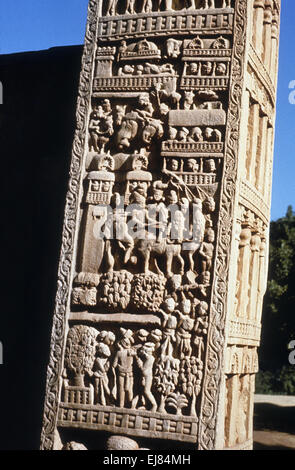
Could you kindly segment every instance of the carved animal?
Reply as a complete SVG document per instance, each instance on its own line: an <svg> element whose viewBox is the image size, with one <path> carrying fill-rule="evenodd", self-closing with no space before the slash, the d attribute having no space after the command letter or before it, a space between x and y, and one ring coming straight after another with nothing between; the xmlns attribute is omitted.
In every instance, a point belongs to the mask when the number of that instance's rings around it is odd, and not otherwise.
<svg viewBox="0 0 295 470"><path fill-rule="evenodd" d="M143 259L144 261L144 273L147 274L151 271L149 271L150 261L152 260L159 274L163 274L160 270L157 263L157 256L165 257L165 263L166 271L165 273L169 278L173 276L172 265L174 258L178 260L180 267L179 274L184 275L184 261L181 255L181 244L170 244L165 240L159 241L148 239L143 240L139 240L137 244L137 250Z"/></svg>
<svg viewBox="0 0 295 470"><path fill-rule="evenodd" d="M161 122L157 120L153 119L147 119L143 121L136 112L132 112L122 117L122 123L116 137L116 141L119 149L125 149L130 147L132 141L138 136L144 144L150 144L154 138L160 138L164 135L164 130Z"/></svg>

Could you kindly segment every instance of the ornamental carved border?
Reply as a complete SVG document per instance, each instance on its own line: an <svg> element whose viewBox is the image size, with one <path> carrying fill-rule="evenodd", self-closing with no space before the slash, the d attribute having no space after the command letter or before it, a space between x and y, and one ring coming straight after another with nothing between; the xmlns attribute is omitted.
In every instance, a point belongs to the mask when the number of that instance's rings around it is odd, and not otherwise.
<svg viewBox="0 0 295 470"><path fill-rule="evenodd" d="M44 409L43 426L41 438L41 450L52 450L54 443L54 434L56 426L59 396L60 392L60 380L64 347L66 337L65 333L66 325L66 310L70 293L72 263L75 244L76 226L79 210L84 150L88 120L88 111L91 101L91 95L92 79L94 72L95 47L97 35L98 12L100 0L90 0L88 8L88 17L80 81L78 93L76 121L76 130L74 140L71 163L69 187L66 199L64 228L63 229L61 253L58 276L58 286L56 298L56 305L54 314L49 364L47 373L46 396Z"/></svg>
<svg viewBox="0 0 295 470"><path fill-rule="evenodd" d="M207 345L206 362L199 428L199 450L211 450L215 448L217 415L219 394L221 382L221 370L224 351L228 271L229 273L229 260L233 223L233 216L235 196L237 184L237 168L242 95L243 89L247 18L247 0L237 0L235 8L234 39L232 73L230 88L230 93L226 139L225 163L223 177L221 201L219 216L217 255L214 269L215 275L210 310L211 314Z"/></svg>

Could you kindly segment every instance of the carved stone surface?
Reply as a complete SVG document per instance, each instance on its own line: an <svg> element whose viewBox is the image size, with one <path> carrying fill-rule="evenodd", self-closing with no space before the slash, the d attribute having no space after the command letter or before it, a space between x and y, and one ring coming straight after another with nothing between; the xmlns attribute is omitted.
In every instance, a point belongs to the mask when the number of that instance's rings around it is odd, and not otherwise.
<svg viewBox="0 0 295 470"><path fill-rule="evenodd" d="M232 448L250 448L254 375L258 369L257 353L260 337L260 316L266 284L274 105L276 69L277 40L272 42L275 52L268 51L267 34L262 42L264 49L254 48L258 38L248 36L253 29L260 33L256 11L246 0L226 1L143 1L140 10L136 2L90 0L88 21L77 110L77 122L66 211L42 434L42 449L88 449L88 443L67 442L65 431L74 428L99 434L103 431L116 434L108 442L108 449L139 449L138 445L123 435L156 439L165 439L190 443L199 449ZM248 56L246 44L253 40ZM280 13L275 2L273 15Z"/></svg>

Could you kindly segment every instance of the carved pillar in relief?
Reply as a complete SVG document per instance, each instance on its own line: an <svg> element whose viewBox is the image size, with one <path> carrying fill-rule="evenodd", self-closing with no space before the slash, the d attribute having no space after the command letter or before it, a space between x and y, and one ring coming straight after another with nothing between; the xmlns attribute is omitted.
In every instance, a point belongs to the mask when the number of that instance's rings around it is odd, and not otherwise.
<svg viewBox="0 0 295 470"><path fill-rule="evenodd" d="M261 319L261 315L264 295L266 290L267 282L267 273L266 266L267 260L266 258L267 254L266 250L267 248L266 244L265 233L261 239L259 257L259 274L258 285L257 300L257 304L255 310L255 321L259 323Z"/></svg>
<svg viewBox="0 0 295 470"><path fill-rule="evenodd" d="M262 105L248 83L248 44L251 40L252 3L245 0L217 2L127 2L90 0L88 21L77 109L78 124L74 144L53 329L42 435L42 449L103 448L106 435L114 434L107 444L109 450L139 448L136 439L147 440L155 451L161 441L173 441L174 448L181 449L184 443L194 449L209 450L225 447L251 448L254 361L259 340L256 310L262 301L262 250L258 238L260 220L266 223L263 204L257 204L258 188L264 184L260 163L265 147L265 121L260 121ZM263 2L255 2L256 46L262 51ZM72 429L80 442L68 442ZM225 384L227 388L227 411L224 410ZM250 93L254 99L249 113Z"/></svg>
<svg viewBox="0 0 295 470"><path fill-rule="evenodd" d="M258 233L253 233L250 243L251 247L251 257L249 283L250 287L249 304L248 302L247 316L249 320L255 319L256 315L257 294L259 275L259 257L261 240Z"/></svg>
<svg viewBox="0 0 295 470"><path fill-rule="evenodd" d="M273 0L266 0L265 2L265 6L263 26L264 30L263 31L263 59L266 69L270 72L271 59L272 51L272 18Z"/></svg>
<svg viewBox="0 0 295 470"><path fill-rule="evenodd" d="M279 21L278 14L277 12L273 14L272 23L272 37L271 58L271 63L270 72L273 82L276 83L277 77L278 54L279 29Z"/></svg>
<svg viewBox="0 0 295 470"><path fill-rule="evenodd" d="M257 160L256 167L256 171L255 186L259 192L263 193L264 175L265 166L267 165L267 136L268 120L268 116L262 115L260 118L259 132L259 136L260 142L259 149L257 149L256 162Z"/></svg>
<svg viewBox="0 0 295 470"><path fill-rule="evenodd" d="M242 229L240 236L240 248L238 268L238 274L239 286L237 298L238 298L237 316L242 317L246 317L246 315L249 299L249 287L250 289L249 279L251 256L251 249L250 245L251 241L251 229L247 227Z"/></svg>
<svg viewBox="0 0 295 470"><path fill-rule="evenodd" d="M256 102L252 102L250 106L249 122L249 126L248 145L246 166L247 172L247 179L250 181L255 181L256 157L257 153L257 149L259 134L260 105L260 104Z"/></svg>
<svg viewBox="0 0 295 470"><path fill-rule="evenodd" d="M253 45L256 51L259 55L262 55L263 51L263 32L264 14L264 10L265 4L264 0L254 0L254 6L253 4L254 9L253 34Z"/></svg>

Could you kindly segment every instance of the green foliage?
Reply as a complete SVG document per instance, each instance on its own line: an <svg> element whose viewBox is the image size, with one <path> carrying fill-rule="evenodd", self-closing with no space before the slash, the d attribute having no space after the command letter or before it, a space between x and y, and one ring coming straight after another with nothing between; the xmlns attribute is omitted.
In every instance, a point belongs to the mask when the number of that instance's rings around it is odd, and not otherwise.
<svg viewBox="0 0 295 470"><path fill-rule="evenodd" d="M290 205L285 216L271 223L270 232L269 282L264 304L262 337L260 353L260 365L262 372L258 375L256 388L259 393L295 393L295 367L290 366L288 362L288 343L295 338L295 213Z"/></svg>

